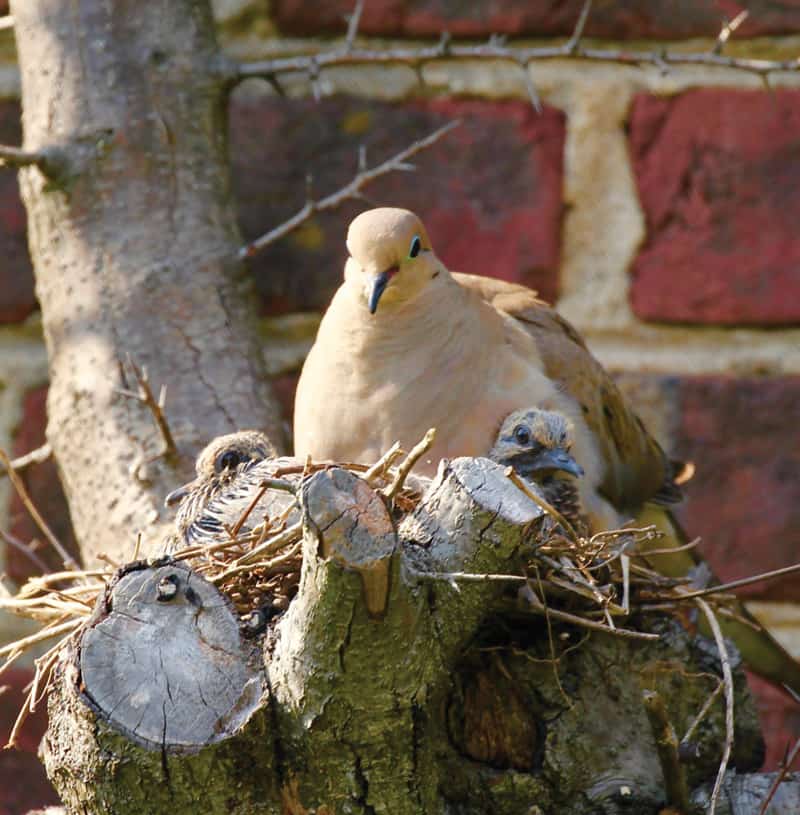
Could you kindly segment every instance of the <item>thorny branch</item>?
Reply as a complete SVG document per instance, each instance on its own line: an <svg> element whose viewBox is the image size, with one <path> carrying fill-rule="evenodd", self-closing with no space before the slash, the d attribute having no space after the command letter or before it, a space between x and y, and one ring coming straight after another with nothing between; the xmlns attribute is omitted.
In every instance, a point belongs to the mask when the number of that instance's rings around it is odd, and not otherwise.
<svg viewBox="0 0 800 815"><path fill-rule="evenodd" d="M280 239L298 227L316 213L335 208L347 200L361 198L363 188L380 177L396 170L411 171L415 167L407 163L407 159L435 143L448 132L460 124L458 120L450 122L427 136L413 143L395 155L373 168L367 168L364 148L359 151L358 172L349 183L335 192L321 199L309 199L299 211L286 221L240 249L238 255L240 261L251 257L269 245Z"/></svg>
<svg viewBox="0 0 800 815"><path fill-rule="evenodd" d="M402 47L377 50L353 48L354 35L350 29L344 47L308 54L244 63L237 67L234 79L238 81L259 76L274 84L279 82L279 77L292 74L306 74L314 83L322 70L334 67L372 65L405 65L415 70L420 77L425 64L438 61L499 60L516 63L527 70L531 62L558 59L567 59L638 66L652 65L667 73L670 66L689 66L698 65L733 69L759 76L766 81L770 74L777 72L797 72L800 68L800 57L788 60L771 60L729 56L721 53L731 35L746 18L746 12L741 13L732 21L724 24L713 47L706 52L675 52L664 49L650 50L630 50L618 48L595 48L582 45L582 34L591 9L591 0L584 4L572 36L563 44L525 48L506 45L503 37L492 35L486 43L477 45L453 44L446 32L436 45L417 47ZM536 107L538 97L533 92L532 99Z"/></svg>

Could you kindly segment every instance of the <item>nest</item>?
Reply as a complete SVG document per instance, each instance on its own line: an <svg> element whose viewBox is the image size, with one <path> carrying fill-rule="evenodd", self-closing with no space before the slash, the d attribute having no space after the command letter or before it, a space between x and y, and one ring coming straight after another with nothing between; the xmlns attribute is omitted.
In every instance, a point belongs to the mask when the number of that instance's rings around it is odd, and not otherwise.
<svg viewBox="0 0 800 815"><path fill-rule="evenodd" d="M726 695L732 708L733 691L730 667L715 614L736 615L733 596L724 592L731 585L697 590L688 587L688 580L666 578L649 567L647 557L676 551L651 548L647 554L638 553L639 546L661 536L654 527L618 529L582 538L560 513L509 468L505 476L546 512L545 524L516 574L480 574L413 572L417 578L445 581L457 590L459 581L502 581L518 585L518 594L532 613L617 636L654 640L658 635L619 624L643 613L670 613L682 616L689 603L697 604L709 619L722 658ZM298 505L296 494L303 479L320 470L336 466L353 471L381 493L397 517L414 510L421 498L421 486L405 484L412 466L433 445L432 431L406 456L397 443L372 466L307 462L304 466L286 467L264 482L238 522L216 544L184 548L170 557L174 561L183 561L222 592L240 615L245 632L257 633L286 611L297 591L302 565L302 523L288 521ZM41 624L41 631L0 647L0 673L23 654L45 642L54 641L46 652L35 660L35 675L8 742L13 746L25 718L46 696L53 668L67 639L78 638L120 565L109 561L106 567L92 570L72 569L30 578L15 594L3 588L0 607ZM266 490L278 489L295 494L295 500L278 515L257 520L244 535L240 530ZM132 560L138 559L138 542ZM729 741L733 733L731 712Z"/></svg>

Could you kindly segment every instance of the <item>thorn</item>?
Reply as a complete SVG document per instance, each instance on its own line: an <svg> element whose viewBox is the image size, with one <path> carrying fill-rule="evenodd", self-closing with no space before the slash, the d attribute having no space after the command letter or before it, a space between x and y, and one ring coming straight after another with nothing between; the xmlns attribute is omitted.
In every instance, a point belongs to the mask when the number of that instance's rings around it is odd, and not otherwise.
<svg viewBox="0 0 800 815"><path fill-rule="evenodd" d="M364 6L364 0L357 0L352 13L345 16L348 24L345 45L345 50L348 51L352 50L358 31L360 20Z"/></svg>
<svg viewBox="0 0 800 815"><path fill-rule="evenodd" d="M274 74L267 74L265 78L276 94L282 98L286 98L286 92L282 85L278 79Z"/></svg>
<svg viewBox="0 0 800 815"><path fill-rule="evenodd" d="M742 23L746 20L749 15L749 10L743 9L731 22L724 21L716 42L712 49L712 53L716 54L720 54L724 46L728 41L730 37Z"/></svg>
<svg viewBox="0 0 800 815"><path fill-rule="evenodd" d="M524 78L529 97L535 111L539 114L541 114L543 109L540 98L536 89L530 73L528 63L520 62L521 67L523 71Z"/></svg>
<svg viewBox="0 0 800 815"><path fill-rule="evenodd" d="M565 52L569 54L573 54L577 52L579 45L586 23L588 19L592 4L592 0L586 0L583 6L574 30L572 35L564 48Z"/></svg>

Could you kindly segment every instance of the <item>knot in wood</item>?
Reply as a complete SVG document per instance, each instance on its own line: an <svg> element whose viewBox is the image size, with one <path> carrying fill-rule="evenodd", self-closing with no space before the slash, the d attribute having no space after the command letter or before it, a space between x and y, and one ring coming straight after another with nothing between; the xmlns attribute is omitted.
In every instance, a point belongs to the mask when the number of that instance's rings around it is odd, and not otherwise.
<svg viewBox="0 0 800 815"><path fill-rule="evenodd" d="M178 592L178 581L177 576L173 574L163 576L159 581L156 588L157 598L160 602L167 602L175 598Z"/></svg>

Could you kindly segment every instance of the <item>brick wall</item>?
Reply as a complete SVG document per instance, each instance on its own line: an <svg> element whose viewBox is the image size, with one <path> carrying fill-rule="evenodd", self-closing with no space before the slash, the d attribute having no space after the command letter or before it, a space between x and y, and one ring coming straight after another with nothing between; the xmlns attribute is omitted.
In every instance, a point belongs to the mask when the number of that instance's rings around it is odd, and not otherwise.
<svg viewBox="0 0 800 815"><path fill-rule="evenodd" d="M540 116L532 110L521 68L502 62L436 63L423 68L424 87L413 71L404 67L330 70L319 79L323 98L315 104L302 76L288 82L286 99L256 80L238 88L231 107L230 144L240 225L248 239L282 220L303 204L307 172L320 196L348 180L355 168L357 147L363 143L374 163L454 117L464 120L456 132L416 160L417 172L386 177L367 191L373 203L409 206L424 216L437 251L452 268L524 282L558 303L636 402L647 423L669 451L695 460L698 469L681 512L689 532L703 536L703 551L720 577L731 578L794 563L800 550L800 73L776 74L767 90L755 76L721 68L682 68L551 61L531 64L530 73L545 106ZM299 366L320 312L340 281L346 224L362 206L353 204L312 221L250 264L260 293L270 369L288 415ZM24 223L12 172L0 173L0 444L20 453L42 437L46 372L23 237ZM546 5L510 0L465 4L454 0L368 0L361 31L387 42L436 36L445 28L455 36L563 37L571 32L582 0ZM253 59L313 46L343 32L349 0L315 3L275 0L269 6L256 0L216 0L223 45L232 58ZM743 5L732 0L596 2L586 33L608 45L681 48L709 50L724 15L732 18ZM800 0L778 4L757 0L747 4L751 14L727 48L730 53L780 59L800 55ZM742 591L754 611L800 657L800 579L795 577ZM800 734L799 709L780 693L754 679L769 743L768 766L774 766L788 741ZM19 128L13 64L0 64L0 142L17 143ZM31 489L67 538L69 524L52 467L29 473ZM0 522L27 537L34 533L0 481ZM6 568L21 576L28 565L10 553ZM7 32L0 32L0 55L8 53Z"/></svg>

